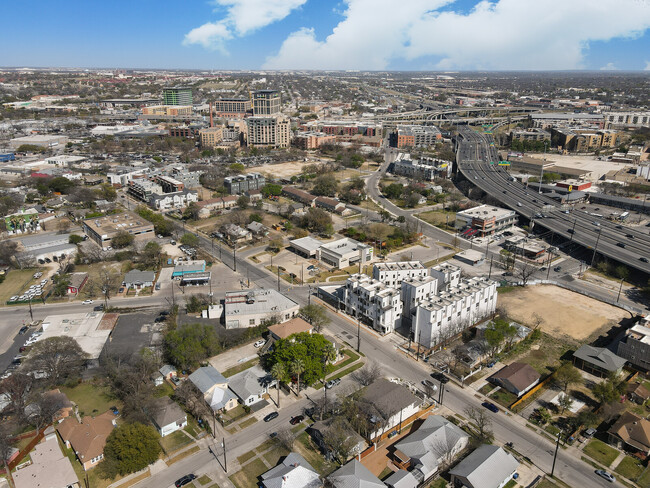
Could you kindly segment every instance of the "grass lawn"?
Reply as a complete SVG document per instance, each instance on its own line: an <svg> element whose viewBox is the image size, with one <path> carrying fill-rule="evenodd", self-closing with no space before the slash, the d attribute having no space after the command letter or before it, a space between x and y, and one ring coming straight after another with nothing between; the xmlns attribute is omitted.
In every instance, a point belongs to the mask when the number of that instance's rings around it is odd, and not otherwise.
<svg viewBox="0 0 650 488"><path fill-rule="evenodd" d="M100 386L96 385L91 382L83 382L73 388L61 387L60 390L67 396L69 400L77 404L79 409L80 416L89 415L95 415L103 413L113 406L115 406L119 409L122 407L119 401L113 398L108 387Z"/></svg>
<svg viewBox="0 0 650 488"><path fill-rule="evenodd" d="M278 447L269 451L262 456L271 466L276 466L280 459L289 454L291 452L282 447Z"/></svg>
<svg viewBox="0 0 650 488"><path fill-rule="evenodd" d="M543 377L553 372L556 367L560 365L560 358L569 350L573 350L577 348L578 344L567 338L559 339L551 336L543 332L541 338L536 344L540 347L536 350L531 350L516 360L528 364L532 367ZM520 348L527 347L523 344L519 344L514 347L512 352L508 353L508 357L514 357L524 351Z"/></svg>
<svg viewBox="0 0 650 488"><path fill-rule="evenodd" d="M417 217L431 224L441 228L445 230L454 231L453 223L455 222L455 213L450 211L438 210L431 210L433 211L428 211L417 214ZM447 226L447 222L449 222L449 226Z"/></svg>
<svg viewBox="0 0 650 488"><path fill-rule="evenodd" d="M188 424L187 425L183 430L188 433L194 437L195 437L200 433L202 429L199 426L195 418L192 416L188 414L187 417Z"/></svg>
<svg viewBox="0 0 650 488"><path fill-rule="evenodd" d="M204 475L197 479L198 482L201 486L209 484L211 481L211 479L206 475Z"/></svg>
<svg viewBox="0 0 650 488"><path fill-rule="evenodd" d="M341 378L347 375L364 366L364 363L360 362L348 368L337 373L327 377L326 381L329 381L335 379ZM318 383L314 385L317 390L323 388L324 385L322 383Z"/></svg>
<svg viewBox="0 0 650 488"><path fill-rule="evenodd" d="M277 444L275 440L273 439L268 439L265 441L257 447L256 446L255 451L258 453L262 453L269 449Z"/></svg>
<svg viewBox="0 0 650 488"><path fill-rule="evenodd" d="M200 446L195 446L191 448L164 462L169 466L195 453L200 450Z"/></svg>
<svg viewBox="0 0 650 488"><path fill-rule="evenodd" d="M630 480L635 481L642 474L644 469L643 465L634 458L630 456L626 456L617 466L614 471L620 475Z"/></svg>
<svg viewBox="0 0 650 488"><path fill-rule="evenodd" d="M256 451L252 450L238 457L237 458L237 462L238 461L240 465L242 465L256 456Z"/></svg>
<svg viewBox="0 0 650 488"><path fill-rule="evenodd" d="M593 438L583 450L584 453L607 467L615 460L619 453L618 451L601 441Z"/></svg>
<svg viewBox="0 0 650 488"><path fill-rule="evenodd" d="M646 486L644 487L650 486L650 466L645 469L645 470L641 476L637 479L636 483L640 486Z"/></svg>
<svg viewBox="0 0 650 488"><path fill-rule="evenodd" d="M268 469L261 459L256 459L246 465L245 465L243 469L233 474L229 478L234 485L238 488L256 488L258 484L258 477L268 470Z"/></svg>
<svg viewBox="0 0 650 488"><path fill-rule="evenodd" d="M383 481L384 480L390 476L393 472L390 468L387 467L379 474L378 478Z"/></svg>
<svg viewBox="0 0 650 488"><path fill-rule="evenodd" d="M487 383L479 389L479 393L486 395L490 392L495 388L495 385L491 384L492 383Z"/></svg>
<svg viewBox="0 0 650 488"><path fill-rule="evenodd" d="M306 459L306 461L322 476L328 475L336 469L336 466L327 462L318 450L318 448L312 444L308 434L304 432L297 436L296 441L294 444L294 450Z"/></svg>
<svg viewBox="0 0 650 488"><path fill-rule="evenodd" d="M159 398L162 397L166 396L170 396L172 395L174 391L172 387L169 383L165 382L163 384L156 387L154 393L155 397Z"/></svg>
<svg viewBox="0 0 650 488"><path fill-rule="evenodd" d="M513 403L517 398L517 396L503 389L499 389L499 390L492 394L489 398L495 401L501 405L506 407Z"/></svg>
<svg viewBox="0 0 650 488"><path fill-rule="evenodd" d="M9 271L3 283L0 284L0 304L4 305L10 297L17 295L20 296L30 285L31 280L35 283L38 281L33 279L33 274L40 270L43 271L39 268L29 268L31 269L15 270Z"/></svg>
<svg viewBox="0 0 650 488"><path fill-rule="evenodd" d="M515 480L511 479L504 487L505 488L513 488L518 485L517 484Z"/></svg>
<svg viewBox="0 0 650 488"><path fill-rule="evenodd" d="M191 438L186 435L183 431L177 431L160 439L160 443L164 451L168 454L173 452L193 442Z"/></svg>
<svg viewBox="0 0 650 488"><path fill-rule="evenodd" d="M429 485L429 488L446 488L447 484L447 483L444 479L439 477L435 480Z"/></svg>
<svg viewBox="0 0 650 488"><path fill-rule="evenodd" d="M257 418L253 417L250 418L239 424L239 428L242 429L246 428L252 425L258 421Z"/></svg>
<svg viewBox="0 0 650 488"><path fill-rule="evenodd" d="M259 363L259 358L255 358L248 361L225 370L222 375L227 378L245 370L250 368Z"/></svg>

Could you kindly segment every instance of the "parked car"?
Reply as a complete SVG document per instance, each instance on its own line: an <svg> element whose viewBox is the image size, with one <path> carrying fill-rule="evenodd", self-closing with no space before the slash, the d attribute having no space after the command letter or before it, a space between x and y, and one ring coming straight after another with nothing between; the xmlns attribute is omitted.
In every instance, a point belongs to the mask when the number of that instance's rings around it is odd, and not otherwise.
<svg viewBox="0 0 650 488"><path fill-rule="evenodd" d="M557 266L553 268L554 273L555 272L557 272L561 271L562 267L561 269L561 266Z"/></svg>
<svg viewBox="0 0 650 488"><path fill-rule="evenodd" d="M426 387L432 389L430 390L436 391L438 388L438 386L436 385L431 381L427 379L423 380L422 379L422 384Z"/></svg>
<svg viewBox="0 0 650 488"><path fill-rule="evenodd" d="M606 480L610 482L614 482L615 481L615 477L611 474L603 470L599 470L601 469L597 470L594 472Z"/></svg>
<svg viewBox="0 0 650 488"><path fill-rule="evenodd" d="M492 403L487 401L482 403L482 406L495 413L498 413L499 411L498 407Z"/></svg>
<svg viewBox="0 0 650 488"><path fill-rule="evenodd" d="M296 425L303 421L305 417L302 415L298 415L298 416L291 418L290 423L292 425Z"/></svg>
<svg viewBox="0 0 650 488"><path fill-rule="evenodd" d="M278 417L280 413L276 412L272 412L265 416L263 420L266 422L268 422Z"/></svg>
<svg viewBox="0 0 650 488"><path fill-rule="evenodd" d="M197 477L193 474L189 474L182 477L175 482L175 484L176 488L179 488L193 481Z"/></svg>
<svg viewBox="0 0 650 488"><path fill-rule="evenodd" d="M263 346L266 342L266 341L262 339L257 341L253 344L255 348L258 348Z"/></svg>
<svg viewBox="0 0 650 488"><path fill-rule="evenodd" d="M22 326L24 327L21 327L19 331L19 335L23 335L28 331L28 327L26 326Z"/></svg>
<svg viewBox="0 0 650 488"><path fill-rule="evenodd" d="M86 305L91 304L95 303L94 302L93 300L89 299L82 301L82 304Z"/></svg>
<svg viewBox="0 0 650 488"><path fill-rule="evenodd" d="M101 304L96 306L92 309L95 311L102 311L104 310L104 306L105 305Z"/></svg>
<svg viewBox="0 0 650 488"><path fill-rule="evenodd" d="M594 436L596 434L597 430L594 428L589 428L584 432L584 436L588 438L590 438Z"/></svg>
<svg viewBox="0 0 650 488"><path fill-rule="evenodd" d="M440 383L445 384L449 382L449 378L446 377L443 373L439 372L433 372L435 373L431 373L431 377L439 381Z"/></svg>

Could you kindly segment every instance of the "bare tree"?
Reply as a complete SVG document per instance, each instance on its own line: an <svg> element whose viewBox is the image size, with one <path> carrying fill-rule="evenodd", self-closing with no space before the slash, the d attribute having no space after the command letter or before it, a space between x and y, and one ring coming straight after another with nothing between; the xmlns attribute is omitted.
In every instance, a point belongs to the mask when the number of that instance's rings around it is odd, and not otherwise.
<svg viewBox="0 0 650 488"><path fill-rule="evenodd" d="M356 381L362 386L367 386L371 384L376 380L382 377L382 372L381 368L377 363L370 361L360 369L352 373L351 377Z"/></svg>
<svg viewBox="0 0 650 488"><path fill-rule="evenodd" d="M79 375L86 359L87 355L81 348L75 339L65 336L56 336L39 341L33 346L28 356L26 363L26 367L28 371L43 373L46 377L48 382L53 385L57 385L69 378Z"/></svg>
<svg viewBox="0 0 650 488"><path fill-rule="evenodd" d="M437 457L441 464L439 468L442 472L445 468L450 465L453 459L458 438L448 435L443 439L438 440L432 447L433 452Z"/></svg>
<svg viewBox="0 0 650 488"><path fill-rule="evenodd" d="M329 426L322 432L324 444L335 460L341 465L345 463L350 456L355 445L354 441L348 429L349 429L346 423L343 419L337 417L332 420Z"/></svg>
<svg viewBox="0 0 650 488"><path fill-rule="evenodd" d="M528 263L529 262L524 262L520 267L516 269L515 276L521 280L522 286L526 287L530 277L536 272L536 268Z"/></svg>
<svg viewBox="0 0 650 488"><path fill-rule="evenodd" d="M120 275L109 267L105 266L98 272L98 284L101 290L102 296L103 294L105 308L108 308L108 303L113 293L117 290L120 283Z"/></svg>
<svg viewBox="0 0 650 488"><path fill-rule="evenodd" d="M6 395L10 406L19 421L24 420L25 414L25 408L27 397L33 383L33 379L32 376L22 373L16 372L4 380L0 384L0 393Z"/></svg>
<svg viewBox="0 0 650 488"><path fill-rule="evenodd" d="M57 225L57 229L59 234L64 234L68 232L71 226L71 224L70 220L66 217L61 217L63 218L58 219Z"/></svg>
<svg viewBox="0 0 650 488"><path fill-rule="evenodd" d="M485 410L472 407L468 407L463 411L472 422L476 431L476 438L481 443L491 444L494 438L494 435L491 429L492 424Z"/></svg>
<svg viewBox="0 0 650 488"><path fill-rule="evenodd" d="M0 424L0 459L2 460L6 473L9 472L7 459L8 460L12 453L13 448L12 441L13 437L11 424L8 422L4 422Z"/></svg>
<svg viewBox="0 0 650 488"><path fill-rule="evenodd" d="M34 403L30 404L31 411L28 419L34 426L37 432L54 421L59 416L61 409L65 407L67 403L67 398L63 393L47 392L38 396Z"/></svg>
<svg viewBox="0 0 650 488"><path fill-rule="evenodd" d="M279 445L290 451L292 451L297 436L289 429L285 429L277 432L275 440Z"/></svg>
<svg viewBox="0 0 650 488"><path fill-rule="evenodd" d="M541 315L540 315L536 312L535 311L532 315L531 322L532 328L535 329L539 328L545 321Z"/></svg>

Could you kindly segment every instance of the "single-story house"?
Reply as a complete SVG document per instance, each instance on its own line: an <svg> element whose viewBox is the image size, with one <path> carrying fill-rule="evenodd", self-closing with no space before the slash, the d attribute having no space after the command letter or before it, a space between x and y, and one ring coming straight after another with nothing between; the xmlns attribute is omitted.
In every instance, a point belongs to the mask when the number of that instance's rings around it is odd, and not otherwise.
<svg viewBox="0 0 650 488"><path fill-rule="evenodd" d="M416 471L407 471L399 469L383 481L390 488L417 488L420 483L419 479L416 476Z"/></svg>
<svg viewBox="0 0 650 488"><path fill-rule="evenodd" d="M619 373L625 364L626 360L618 356L609 350L605 348L594 347L589 345L582 345L573 355L573 362L575 366L597 376L602 377L606 376L611 373Z"/></svg>
<svg viewBox="0 0 650 488"><path fill-rule="evenodd" d="M162 437L170 434L187 426L187 417L184 411L170 398L166 396L156 399L149 413L154 425Z"/></svg>
<svg viewBox="0 0 650 488"><path fill-rule="evenodd" d="M104 459L103 450L108 436L116 425L115 420L115 415L108 411L96 417L85 416L80 424L74 416L64 419L56 428L62 440L65 444L67 448L72 448L80 462L85 470L89 470Z"/></svg>
<svg viewBox="0 0 650 488"><path fill-rule="evenodd" d="M211 366L207 366L196 369L188 378L203 394L206 402L215 412L222 410L229 410L236 407L237 403L237 398L233 392L228 388L228 380L217 370Z"/></svg>
<svg viewBox="0 0 650 488"><path fill-rule="evenodd" d="M390 431L411 416L418 412L422 401L412 393L408 387L380 378L367 387L360 400L365 404L366 412L370 417L370 421L377 425L377 429L369 433L369 438L371 441L384 434Z"/></svg>
<svg viewBox="0 0 650 488"><path fill-rule="evenodd" d="M71 275L70 280L68 286L68 294L78 295L79 292L86 283L88 279L88 273L82 272L76 272Z"/></svg>
<svg viewBox="0 0 650 488"><path fill-rule="evenodd" d="M260 237L262 237L268 235L268 229L264 225L259 222L254 221L254 222L249 223L246 228L249 231L254 235Z"/></svg>
<svg viewBox="0 0 650 488"><path fill-rule="evenodd" d="M175 367L171 365L167 364L164 364L159 370L160 374L162 375L164 379L168 379L171 380L172 378L177 376L177 371Z"/></svg>
<svg viewBox="0 0 650 488"><path fill-rule="evenodd" d="M125 288L130 289L132 288L137 290L140 289L153 286L153 283L155 279L155 272L151 271L142 271L135 269L128 272L125 276L122 284Z"/></svg>
<svg viewBox="0 0 650 488"><path fill-rule="evenodd" d="M504 367L500 370L489 377L489 381L520 397L540 382L540 375L536 370L526 363L513 362L509 365Z"/></svg>
<svg viewBox="0 0 650 488"><path fill-rule="evenodd" d="M396 444L394 454L395 464L401 468L420 472L422 481L428 479L437 472L441 464L448 464L468 445L469 437L464 431L441 415L430 415L415 432L413 432Z"/></svg>
<svg viewBox="0 0 650 488"><path fill-rule="evenodd" d="M268 327L271 337L275 340L285 339L295 334L303 332L312 333L313 328L311 324L299 317L296 317L283 323L273 325Z"/></svg>
<svg viewBox="0 0 650 488"><path fill-rule="evenodd" d="M261 201L263 198L262 192L258 189L253 189L255 190L248 190L243 193L248 197L250 202L253 203L258 202L256 201Z"/></svg>
<svg viewBox="0 0 650 488"><path fill-rule="evenodd" d="M629 400L641 405L647 401L650 397L650 392L643 384L639 383L630 383L627 387L626 392Z"/></svg>
<svg viewBox="0 0 650 488"><path fill-rule="evenodd" d="M329 485L333 488L386 488L384 484L362 464L356 458L349 462L328 476Z"/></svg>
<svg viewBox="0 0 650 488"><path fill-rule="evenodd" d="M249 406L257 403L263 400L263 396L268 393L269 387L274 386L277 382L270 375L259 366L255 365L228 378L228 387L237 397L242 404Z"/></svg>
<svg viewBox="0 0 650 488"><path fill-rule="evenodd" d="M79 480L68 457L62 453L60 446L55 436L52 436L35 446L33 450L29 453L31 460L31 464L15 471L12 475L15 488L44 488L49 487L56 488L79 487Z"/></svg>
<svg viewBox="0 0 650 488"><path fill-rule="evenodd" d="M456 487L471 488L501 488L507 484L512 478L520 464L513 456L497 446L484 444L479 447L457 465L449 471L452 485Z"/></svg>
<svg viewBox="0 0 650 488"><path fill-rule="evenodd" d="M172 278L182 278L188 275L196 274L200 273L204 273L206 268L206 264L205 260L194 260L192 261L180 261L174 268L172 274Z"/></svg>
<svg viewBox="0 0 650 488"><path fill-rule="evenodd" d="M235 224L229 223L222 226L222 232L224 233L227 240L232 243L236 243L248 241L252 240L252 233L249 231Z"/></svg>
<svg viewBox="0 0 650 488"><path fill-rule="evenodd" d="M324 420L315 422L306 429L308 433L324 454L325 458L331 461L333 458L333 454L328 447L325 440L329 431L334 428L336 432L345 432L347 435L345 441L350 442L352 446L349 452L351 456L357 456L366 448L367 444L365 440L352 428L347 420L343 417L331 417ZM343 458L342 463L348 460Z"/></svg>
<svg viewBox="0 0 650 488"><path fill-rule="evenodd" d="M631 412L625 411L612 426L607 432L609 443L616 445L619 448L623 448L641 452L646 455L650 455L650 421Z"/></svg>
<svg viewBox="0 0 650 488"><path fill-rule="evenodd" d="M312 466L300 455L292 451L285 457L281 463L261 475L262 480L261 485L265 488L318 488L323 485L318 474Z"/></svg>

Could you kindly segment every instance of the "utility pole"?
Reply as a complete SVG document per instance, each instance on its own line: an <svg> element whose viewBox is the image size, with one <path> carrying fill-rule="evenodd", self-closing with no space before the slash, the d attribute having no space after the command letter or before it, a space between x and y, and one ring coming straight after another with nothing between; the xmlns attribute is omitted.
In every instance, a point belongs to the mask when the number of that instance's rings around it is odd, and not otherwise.
<svg viewBox="0 0 650 488"><path fill-rule="evenodd" d="M32 307L32 300L30 296L29 303L29 312L31 320L32 323L34 321Z"/></svg>
<svg viewBox="0 0 650 488"><path fill-rule="evenodd" d="M237 271L236 260L236 244L235 242L233 249L233 271L235 272Z"/></svg>
<svg viewBox="0 0 650 488"><path fill-rule="evenodd" d="M301 286L304 282L304 263L301 263Z"/></svg>
<svg viewBox="0 0 650 488"><path fill-rule="evenodd" d="M308 305L311 305L311 285L309 285L308 292Z"/></svg>
<svg viewBox="0 0 650 488"><path fill-rule="evenodd" d="M224 470L227 474L227 460L226 451L225 438L226 437L222 438L222 443L224 458Z"/></svg>
<svg viewBox="0 0 650 488"><path fill-rule="evenodd" d="M572 242L573 236L575 232L576 222L577 222L577 218L575 218L571 233L570 241L568 242Z"/></svg>
<svg viewBox="0 0 650 488"><path fill-rule="evenodd" d="M617 302L618 304L621 295L623 283L624 281L624 277L621 278L620 286L617 298Z"/></svg>
<svg viewBox="0 0 650 488"><path fill-rule="evenodd" d="M595 246L591 261L590 266L591 267L593 267L594 262L597 250L597 248L601 234L601 228L599 228L598 231L598 235Z"/></svg>
<svg viewBox="0 0 650 488"><path fill-rule="evenodd" d="M440 382L440 386L438 403L441 405L443 404L444 392L445 388L444 383Z"/></svg>
<svg viewBox="0 0 650 488"><path fill-rule="evenodd" d="M554 454L552 467L551 476L552 477L554 476L554 472L556 461L556 459L559 447L561 432L558 432L557 437L555 452Z"/></svg>
<svg viewBox="0 0 650 488"><path fill-rule="evenodd" d="M280 274L279 265L277 268L277 289L279 293L280 291Z"/></svg>
<svg viewBox="0 0 650 488"><path fill-rule="evenodd" d="M360 314L358 310L357 313L357 346L356 351L359 352L360 352Z"/></svg>
<svg viewBox="0 0 650 488"><path fill-rule="evenodd" d="M219 243L219 259L222 263L222 245L220 240Z"/></svg>
<svg viewBox="0 0 650 488"><path fill-rule="evenodd" d="M491 257L490 264L488 279L488 281L491 277L491 274L493 262L493 257Z"/></svg>

